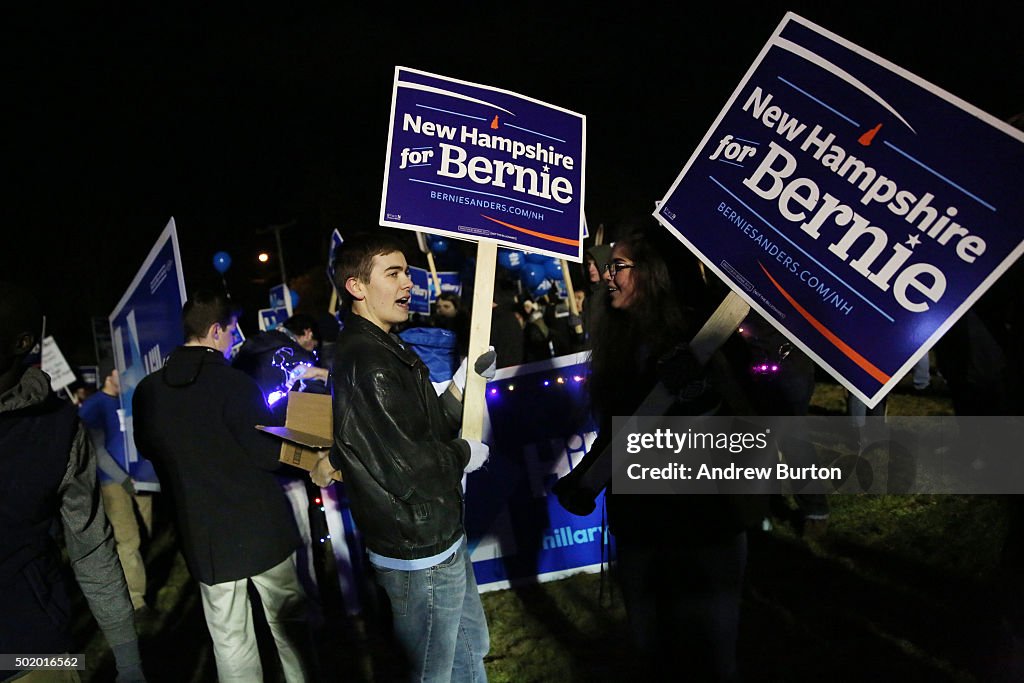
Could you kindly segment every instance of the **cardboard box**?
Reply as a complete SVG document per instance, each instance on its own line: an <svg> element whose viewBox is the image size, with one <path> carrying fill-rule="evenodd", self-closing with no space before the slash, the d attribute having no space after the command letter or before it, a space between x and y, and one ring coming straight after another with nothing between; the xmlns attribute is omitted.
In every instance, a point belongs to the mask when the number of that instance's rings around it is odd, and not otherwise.
<svg viewBox="0 0 1024 683"><path fill-rule="evenodd" d="M279 461L310 472L319 460L318 451L331 448L333 444L333 424L332 397L328 395L294 392L290 392L288 398L285 427L255 426L260 430L278 437L282 439ZM340 472L336 472L331 476L337 481L342 481Z"/></svg>

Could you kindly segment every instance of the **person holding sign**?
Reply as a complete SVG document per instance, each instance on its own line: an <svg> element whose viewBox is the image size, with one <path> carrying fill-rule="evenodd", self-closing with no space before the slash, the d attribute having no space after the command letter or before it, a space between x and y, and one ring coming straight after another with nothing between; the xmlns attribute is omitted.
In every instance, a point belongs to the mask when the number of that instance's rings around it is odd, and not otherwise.
<svg viewBox="0 0 1024 683"><path fill-rule="evenodd" d="M618 580L622 587L630 628L642 662L654 680L667 670L679 671L686 679L726 681L736 678L735 650L742 580L746 558L746 538L740 512L729 499L716 495L622 495L610 491L607 501L609 525L616 538ZM582 476L612 440L612 417L633 415L659 381L675 398L665 415L712 415L720 409L720 399L701 363L682 340L690 339L696 326L678 303L669 268L661 254L670 251L646 233L636 232L616 242L603 272L606 293L596 314L589 384L593 406L599 418L599 436L580 465L556 484L554 491L565 508L578 515L593 511L596 491L582 490Z"/></svg>
<svg viewBox="0 0 1024 683"><path fill-rule="evenodd" d="M484 465L490 450L482 443L456 437L465 369L460 369L451 385L438 398L424 363L390 331L408 318L411 281L401 244L385 232L376 232L353 237L339 247L336 258L336 283L347 318L337 343L333 377L335 446L310 474L316 485L328 485L332 471L340 470L347 485L354 517L361 531L379 582L391 601L395 637L408 662L409 681L486 681L483 659L489 648L489 633L468 552L463 521L463 475Z"/></svg>
<svg viewBox="0 0 1024 683"><path fill-rule="evenodd" d="M181 313L186 343L173 351L163 367L142 379L133 396L134 436L139 452L154 463L161 482L172 493L183 554L190 573L198 582L207 626L212 637L219 681L261 681L262 673L247 588L250 579L260 596L286 681L296 683L311 678L311 641L307 621L307 599L297 577L295 553L301 542L291 510L273 472L279 468L280 442L253 427L270 423L270 412L256 382L229 364L227 357L232 347L236 316L225 294L198 290L186 303Z"/></svg>

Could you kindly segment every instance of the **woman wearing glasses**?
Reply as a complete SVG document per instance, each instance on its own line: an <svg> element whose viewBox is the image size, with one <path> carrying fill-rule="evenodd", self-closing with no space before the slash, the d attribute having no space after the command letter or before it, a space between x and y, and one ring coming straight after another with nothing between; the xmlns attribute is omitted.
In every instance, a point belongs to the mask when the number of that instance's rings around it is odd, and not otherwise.
<svg viewBox="0 0 1024 683"><path fill-rule="evenodd" d="M740 517L725 497L710 495L618 495L606 495L609 524L617 544L617 568L631 631L645 667L655 676L673 667L697 680L730 680L736 677L735 649L741 584L746 558L746 539ZM674 250L654 240L661 234L636 232L616 242L604 270L605 294L592 304L600 310L595 321L589 390L601 431L589 454L600 454L612 436L612 416L631 416L660 379L681 396L667 414L694 415L713 413L720 402L699 364L683 342L692 337L700 323L680 305L663 253L677 254L676 266L693 260L676 242ZM593 494L577 489L579 479L570 475L555 487L560 499L570 512L585 513ZM574 472L585 471L586 462Z"/></svg>

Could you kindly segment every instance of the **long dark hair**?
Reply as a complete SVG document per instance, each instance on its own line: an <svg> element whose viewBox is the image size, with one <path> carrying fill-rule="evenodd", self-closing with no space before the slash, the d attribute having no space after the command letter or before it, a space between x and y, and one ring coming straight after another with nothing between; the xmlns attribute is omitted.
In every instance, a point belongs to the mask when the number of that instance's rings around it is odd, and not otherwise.
<svg viewBox="0 0 1024 683"><path fill-rule="evenodd" d="M636 291L629 309L612 309L606 292L601 292L594 303L596 320L593 335L589 386L592 406L602 418L631 411L652 385L655 360L675 345L692 335L692 318L680 303L674 277L665 258L667 241L658 239L650 232L637 230L616 241L615 246L627 248L635 265L630 271ZM692 264L692 257L679 247L679 257Z"/></svg>

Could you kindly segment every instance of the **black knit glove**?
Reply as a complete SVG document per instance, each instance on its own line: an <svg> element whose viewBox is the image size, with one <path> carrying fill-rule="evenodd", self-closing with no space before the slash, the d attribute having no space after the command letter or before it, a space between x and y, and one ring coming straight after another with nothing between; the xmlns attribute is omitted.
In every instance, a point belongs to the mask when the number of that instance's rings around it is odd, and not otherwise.
<svg viewBox="0 0 1024 683"><path fill-rule="evenodd" d="M703 378L704 371L702 365L686 343L680 343L674 347L660 358L657 363L657 370L659 378L667 389L674 394L681 392L690 384Z"/></svg>
<svg viewBox="0 0 1024 683"><path fill-rule="evenodd" d="M579 485L579 481L582 477L583 468L577 467L556 482L552 488L552 492L556 495L562 507L574 515L585 516L593 512L596 506L596 493Z"/></svg>

